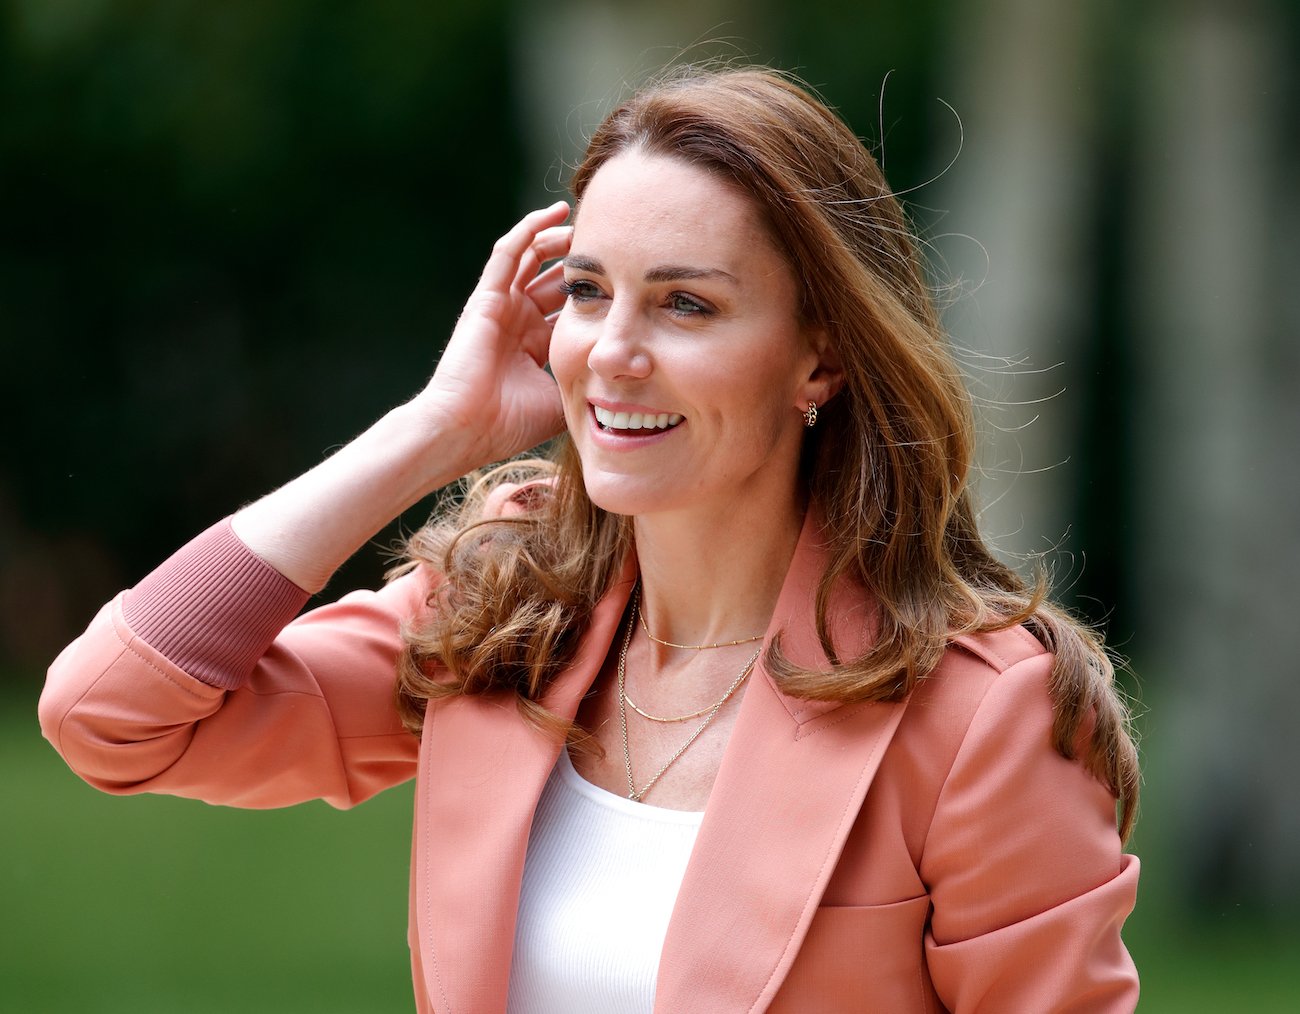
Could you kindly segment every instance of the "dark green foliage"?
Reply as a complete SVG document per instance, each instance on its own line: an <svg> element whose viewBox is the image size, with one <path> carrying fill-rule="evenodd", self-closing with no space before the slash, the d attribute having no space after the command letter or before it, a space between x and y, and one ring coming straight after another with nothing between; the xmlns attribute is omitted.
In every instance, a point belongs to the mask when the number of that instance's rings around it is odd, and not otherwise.
<svg viewBox="0 0 1300 1014"><path fill-rule="evenodd" d="M519 211L520 132L511 118L513 84L501 4L136 3L10 5L0 39L0 202L0 334L4 351L0 390L10 431L0 458L0 547L9 584L30 584L32 571L64 567L41 591L64 620L44 635L0 635L0 652L37 662L85 622L96 601L137 577L188 535L308 466L422 383L493 239ZM522 192L541 203L541 181ZM375 580L380 563L372 557L365 579Z"/></svg>

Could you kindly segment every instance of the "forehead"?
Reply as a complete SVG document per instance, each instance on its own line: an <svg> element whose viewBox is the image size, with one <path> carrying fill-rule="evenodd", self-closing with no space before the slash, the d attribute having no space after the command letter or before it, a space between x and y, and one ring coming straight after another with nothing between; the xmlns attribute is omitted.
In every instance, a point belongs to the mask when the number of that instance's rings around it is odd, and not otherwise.
<svg viewBox="0 0 1300 1014"><path fill-rule="evenodd" d="M616 255L624 258L662 260L719 268L735 274L756 270L766 272L783 263L754 200L737 187L681 159L630 151L611 159L594 174L582 198L574 219L573 252L593 255L603 263Z"/></svg>

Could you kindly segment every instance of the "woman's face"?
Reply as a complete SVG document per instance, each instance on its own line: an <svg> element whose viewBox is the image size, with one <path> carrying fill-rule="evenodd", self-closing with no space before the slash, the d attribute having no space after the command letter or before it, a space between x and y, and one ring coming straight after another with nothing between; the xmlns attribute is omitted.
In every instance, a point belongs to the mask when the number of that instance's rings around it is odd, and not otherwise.
<svg viewBox="0 0 1300 1014"><path fill-rule="evenodd" d="M596 505L614 513L638 515L698 508L727 517L735 504L777 509L793 504L802 438L802 409L817 395L819 354L797 317L796 281L747 195L683 161L631 151L612 159L595 174L576 213L571 251L564 264L568 299L554 327L549 360L563 397L567 426L580 455L588 494Z"/></svg>

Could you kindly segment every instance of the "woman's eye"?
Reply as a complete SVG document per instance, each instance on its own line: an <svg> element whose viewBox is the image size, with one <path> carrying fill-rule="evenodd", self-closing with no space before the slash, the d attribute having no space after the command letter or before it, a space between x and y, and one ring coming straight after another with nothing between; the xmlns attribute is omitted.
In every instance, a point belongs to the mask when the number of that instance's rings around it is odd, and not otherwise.
<svg viewBox="0 0 1300 1014"><path fill-rule="evenodd" d="M709 313L710 309L696 299L681 293L674 293L669 297L668 305L673 313L684 316Z"/></svg>
<svg viewBox="0 0 1300 1014"><path fill-rule="evenodd" d="M596 285L590 281L581 279L571 281L565 280L560 283L560 290L568 297L576 301L582 301L599 297L600 291Z"/></svg>

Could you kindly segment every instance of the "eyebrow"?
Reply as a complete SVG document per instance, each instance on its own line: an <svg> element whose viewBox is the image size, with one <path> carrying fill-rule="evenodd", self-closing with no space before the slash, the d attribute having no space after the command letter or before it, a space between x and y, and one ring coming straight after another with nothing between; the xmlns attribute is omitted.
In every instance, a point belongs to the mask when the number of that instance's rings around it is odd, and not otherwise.
<svg viewBox="0 0 1300 1014"><path fill-rule="evenodd" d="M659 265L646 272L645 281L653 283L701 279L719 279L739 286L739 280L733 275L719 268L701 268L678 265ZM575 270L589 272L595 274L605 274L605 270L600 262L587 256L571 254L564 259L564 265Z"/></svg>

